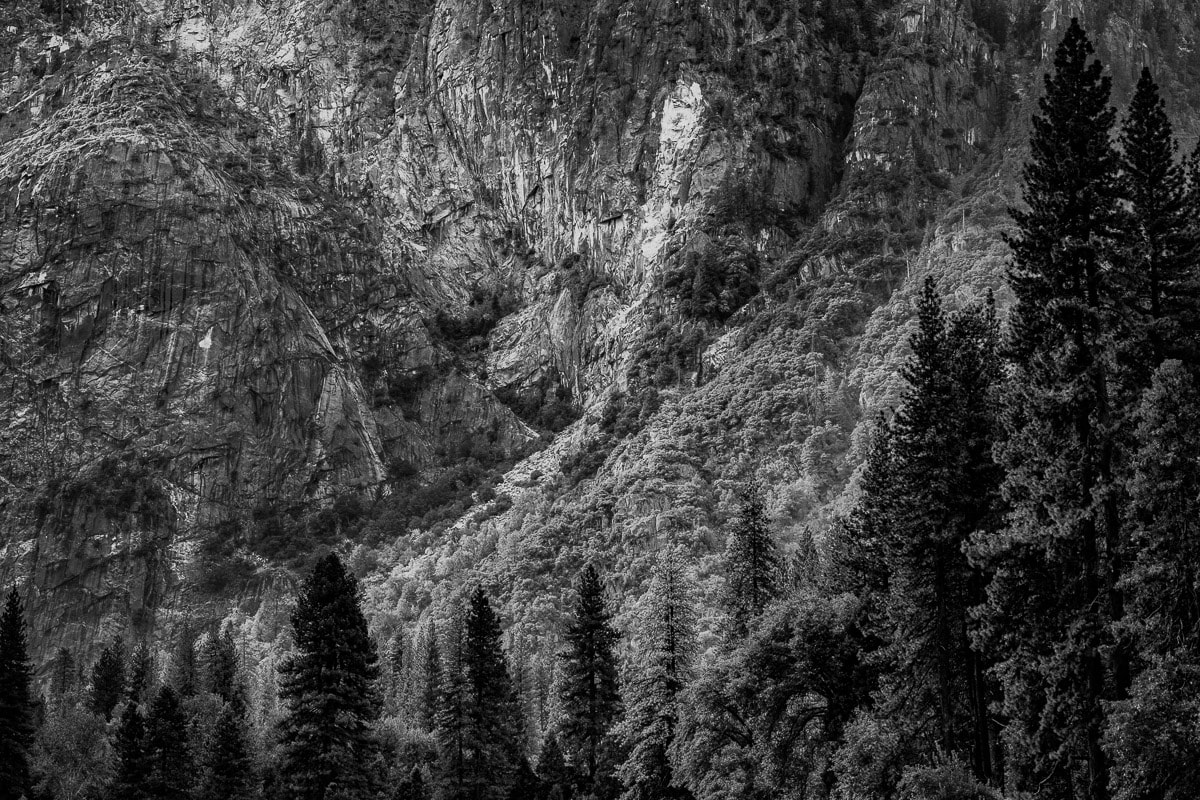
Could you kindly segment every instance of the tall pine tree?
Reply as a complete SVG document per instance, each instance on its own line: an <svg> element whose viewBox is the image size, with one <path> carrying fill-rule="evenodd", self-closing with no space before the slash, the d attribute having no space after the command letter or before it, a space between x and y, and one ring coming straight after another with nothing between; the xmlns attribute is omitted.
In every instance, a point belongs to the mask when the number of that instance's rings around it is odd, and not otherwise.
<svg viewBox="0 0 1200 800"><path fill-rule="evenodd" d="M1200 385L1194 369L1170 359L1158 369L1139 409L1137 437L1141 445L1133 460L1130 485L1133 525L1131 538L1136 554L1125 581L1129 605L1124 627L1137 649L1141 668L1133 681L1130 698L1113 704L1106 732L1106 745L1113 758L1113 790L1117 800L1179 800L1200 796L1200 522L1200 419L1194 411L1200 402Z"/></svg>
<svg viewBox="0 0 1200 800"><path fill-rule="evenodd" d="M185 622L176 635L174 648L171 657L168 681L180 698L187 698L195 695L198 690L198 674L196 652L196 638L190 624Z"/></svg>
<svg viewBox="0 0 1200 800"><path fill-rule="evenodd" d="M385 689L384 694L384 708L386 713L392 715L399 714L405 699L404 684L406 675L408 671L407 654L408 648L403 631L398 631L392 637L387 647L386 670L384 676Z"/></svg>
<svg viewBox="0 0 1200 800"><path fill-rule="evenodd" d="M1118 680L1110 632L1120 615L1119 568L1123 544L1114 446L1120 421L1115 404L1113 343L1123 332L1127 281L1115 242L1122 220L1119 160L1111 139L1115 112L1109 105L1110 83L1077 21L1073 21L1057 51L1033 125L1032 156L1024 171L1026 209L1013 211L1017 232L1009 241L1014 256L1008 280L1015 296L1009 350L1012 366L1004 414L1005 439L998 451L1007 474L1003 492L1012 509L1007 531L982 543L976 554L995 572L984 611L984 640L998 655L996 670L1003 685L1009 764L1016 787L1047 797L1108 798L1109 761L1101 745L1106 701Z"/></svg>
<svg viewBox="0 0 1200 800"><path fill-rule="evenodd" d="M480 586L473 593L463 622L458 657L444 665L443 697L437 733L441 760L441 796L450 800L503 800L512 786L522 756L523 726L501 643L500 622Z"/></svg>
<svg viewBox="0 0 1200 800"><path fill-rule="evenodd" d="M682 550L673 547L663 552L658 561L642 606L631 675L625 693L629 711L618 729L629 752L618 773L624 786L623 800L657 800L676 791L671 753L681 714L680 695L692 678L696 648L697 617L694 582Z"/></svg>
<svg viewBox="0 0 1200 800"><path fill-rule="evenodd" d="M408 777L398 783L392 796L392 800L429 800L430 796L423 773L419 767L414 767Z"/></svg>
<svg viewBox="0 0 1200 800"><path fill-rule="evenodd" d="M226 626L222 631L207 638L201 647L197 666L199 682L203 690L217 695L226 703L235 702L241 691L239 680L239 662L236 644L231 630Z"/></svg>
<svg viewBox="0 0 1200 800"><path fill-rule="evenodd" d="M125 678L125 650L122 640L117 638L103 649L92 671L90 698L92 710L106 720L110 720L114 709L124 696L126 687Z"/></svg>
<svg viewBox="0 0 1200 800"><path fill-rule="evenodd" d="M745 638L753 622L777 596L782 578L781 561L767 521L761 487L755 483L742 488L739 498L739 509L731 527L727 548L728 592L727 601L732 632L735 637Z"/></svg>
<svg viewBox="0 0 1200 800"><path fill-rule="evenodd" d="M577 588L578 596L573 615L566 632L567 649L563 654L563 668L560 692L562 718L559 728L559 736L569 758L580 774L586 791L597 797L608 797L614 793L615 745L609 733L622 712L614 647L619 637L612 625L598 571L590 564L582 571Z"/></svg>
<svg viewBox="0 0 1200 800"><path fill-rule="evenodd" d="M78 685L79 674L72 650L62 646L53 659L50 679L49 692L51 703L56 707L61 707L69 697L73 699Z"/></svg>
<svg viewBox="0 0 1200 800"><path fill-rule="evenodd" d="M1122 366L1132 373L1124 388L1137 394L1148 384L1151 373L1164 358L1200 359L1200 278L1194 268L1200 255L1196 234L1196 223L1188 192L1187 170L1177 157L1177 143L1158 88L1148 67L1143 69L1120 136L1123 188L1129 204L1122 241L1130 267L1122 273L1128 276L1127 303L1131 310L1131 331L1122 343Z"/></svg>
<svg viewBox="0 0 1200 800"><path fill-rule="evenodd" d="M145 702L152 684L153 664L153 657L147 644L143 642L136 647L130 659L128 684L126 688L129 701L138 704Z"/></svg>
<svg viewBox="0 0 1200 800"><path fill-rule="evenodd" d="M436 729L443 674L436 625L431 621L428 626L424 641L424 662L418 709L420 721L426 731L432 732Z"/></svg>
<svg viewBox="0 0 1200 800"><path fill-rule="evenodd" d="M146 750L146 725L138 704L129 701L124 707L117 729L115 747L117 759L116 773L108 794L109 800L149 800L145 790L150 774L150 762Z"/></svg>
<svg viewBox="0 0 1200 800"><path fill-rule="evenodd" d="M280 725L280 781L285 795L296 800L367 797L373 781L367 767L377 749L370 726L378 712L375 687L377 655L360 607L357 582L345 570L336 555L331 554L319 560L302 589L291 619L297 651L280 671L280 694L286 705L286 714Z"/></svg>
<svg viewBox="0 0 1200 800"><path fill-rule="evenodd" d="M250 749L244 711L240 702L225 704L213 730L204 745L199 758L199 783L195 794L196 800L252 800L256 795L257 778Z"/></svg>
<svg viewBox="0 0 1200 800"><path fill-rule="evenodd" d="M0 620L0 800L14 800L29 796L31 786L29 760L34 734L30 687L31 672L29 667L23 603L14 587L9 593Z"/></svg>
<svg viewBox="0 0 1200 800"><path fill-rule="evenodd" d="M888 711L933 734L923 744L927 754L954 755L973 765L978 780L993 780L993 737L989 717L990 686L982 663L971 647L969 609L983 600L983 575L969 563L965 549L972 536L998 524L1000 475L991 456L996 427L994 396L999 374L997 325L992 305L968 308L947 320L933 282L928 279L918 309L918 329L911 341L912 357L903 371L906 386L903 402L889 428L890 451L883 555L888 574L884 635L892 668L885 681Z"/></svg>
<svg viewBox="0 0 1200 800"><path fill-rule="evenodd" d="M541 788L541 796L547 800L569 800L573 793L574 781L572 772L567 765L556 735L552 731L543 742L536 770Z"/></svg>
<svg viewBox="0 0 1200 800"><path fill-rule="evenodd" d="M192 761L187 736L187 720L180 707L178 696L170 686L161 686L151 704L145 728L144 749L148 773L143 788L144 796L150 800L185 800L189 797L193 781Z"/></svg>

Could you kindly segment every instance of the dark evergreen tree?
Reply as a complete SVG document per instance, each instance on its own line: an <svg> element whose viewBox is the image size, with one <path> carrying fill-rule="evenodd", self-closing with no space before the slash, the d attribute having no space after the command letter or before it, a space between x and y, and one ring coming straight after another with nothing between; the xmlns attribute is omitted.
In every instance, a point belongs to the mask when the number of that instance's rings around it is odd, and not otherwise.
<svg viewBox="0 0 1200 800"><path fill-rule="evenodd" d="M852 593L864 602L864 616L882 628L885 600L889 593L888 574L885 548L892 526L891 516L896 504L891 430L887 420L879 418L870 430L867 451L859 483L859 498L851 510L847 520L837 529L838 541L834 553L833 583L836 590Z"/></svg>
<svg viewBox="0 0 1200 800"><path fill-rule="evenodd" d="M150 800L184 800L189 797L193 781L192 761L187 738L187 720L180 707L178 697L170 686L161 686L151 704L145 727L144 750L148 773L143 788L144 796Z"/></svg>
<svg viewBox="0 0 1200 800"><path fill-rule="evenodd" d="M996 671L1003 685L1008 764L1014 787L1048 797L1108 798L1109 761L1101 745L1105 700L1117 699L1109 690L1120 685L1111 633L1122 612L1119 587L1122 540L1119 486L1115 479L1115 444L1121 421L1115 405L1112 343L1124 334L1127 280L1114 242L1122 223L1119 159L1111 141L1115 112L1109 105L1110 83L1077 21L1073 21L1057 51L1033 125L1032 156L1024 171L1026 209L1013 211L1017 232L1009 241L1014 257L1008 280L1016 299L1011 318L1009 386L1003 416L1007 436L997 452L1008 473L1003 491L1011 508L1005 533L982 542L975 554L994 572L984 613L983 641L999 656Z"/></svg>
<svg viewBox="0 0 1200 800"><path fill-rule="evenodd" d="M151 764L146 751L146 726L138 705L129 701L124 707L116 734L115 748L117 760L116 773L108 794L109 800L150 800L145 790L150 777Z"/></svg>
<svg viewBox="0 0 1200 800"><path fill-rule="evenodd" d="M280 693L286 705L286 714L280 725L279 789L294 800L321 800L366 797L373 781L368 769L377 748L369 725L378 713L375 689L377 655L359 604L357 581L347 574L337 556L332 554L319 560L303 587L291 619L297 652L281 670Z"/></svg>
<svg viewBox="0 0 1200 800"><path fill-rule="evenodd" d="M430 800L430 794L420 767L414 767L409 776L398 784L393 795L393 800Z"/></svg>
<svg viewBox="0 0 1200 800"><path fill-rule="evenodd" d="M231 630L227 627L219 633L208 638L203 645L199 656L198 671L203 689L219 696L225 703L232 703L238 700L241 690L239 679L239 661L236 645Z"/></svg>
<svg viewBox="0 0 1200 800"><path fill-rule="evenodd" d="M1200 591L1200 417L1195 413L1200 400L1200 385L1194 369L1170 359L1159 368L1139 410L1136 440L1142 444L1134 458L1130 486L1133 526L1131 540L1136 554L1127 576L1128 610L1124 627L1139 654L1141 668L1133 681L1130 698L1113 704L1106 734L1106 746L1113 759L1113 795L1120 800L1182 800L1200 796Z"/></svg>
<svg viewBox="0 0 1200 800"><path fill-rule="evenodd" d="M542 746L536 770L541 788L540 797L546 800L568 800L573 796L574 784L574 775L567 765L556 735L551 733L546 738Z"/></svg>
<svg viewBox="0 0 1200 800"><path fill-rule="evenodd" d="M77 688L79 675L77 665L72 651L64 647L60 647L53 660L49 688L50 700L57 707L62 705L68 697L73 696Z"/></svg>
<svg viewBox="0 0 1200 800"><path fill-rule="evenodd" d="M146 643L141 643L134 651L130 659L130 663L128 672L129 678L127 689L127 696L130 702L140 704L145 701L152 686L153 662L152 655Z"/></svg>
<svg viewBox="0 0 1200 800"><path fill-rule="evenodd" d="M200 756L199 771L199 782L196 793L196 800L252 800L256 795L257 782L254 764L251 756L245 719L241 703L225 703L214 729L204 745Z"/></svg>
<svg viewBox="0 0 1200 800"><path fill-rule="evenodd" d="M1200 257L1195 218L1188 191L1187 170L1177 157L1177 145L1163 101L1149 69L1144 67L1120 137L1124 190L1130 206L1121 242L1130 263L1122 272L1128 279L1126 302L1132 311L1127 323L1132 329L1121 343L1122 367L1132 373L1124 383L1124 392L1138 394L1148 383L1150 374L1164 358L1182 358L1194 361L1200 357L1200 279L1194 267Z"/></svg>
<svg viewBox="0 0 1200 800"><path fill-rule="evenodd" d="M0 620L0 800L16 800L29 795L31 789L29 760L35 731L33 721L30 687L31 673L29 665L23 603L14 587L9 593Z"/></svg>
<svg viewBox="0 0 1200 800"><path fill-rule="evenodd" d="M890 486L884 491L889 503L883 554L888 573L884 635L892 668L885 680L889 713L932 735L923 743L926 754L954 755L973 765L979 781L994 780L993 755L996 748L990 718L991 683L985 678L985 665L971 646L969 609L983 601L984 576L967 561L966 548L973 535L998 527L1000 474L991 458L996 429L995 387L999 377L998 330L992 305L968 308L947 321L932 279L927 280L918 310L919 326L911 341L912 356L903 373L907 386L902 404L890 427Z"/></svg>
<svg viewBox="0 0 1200 800"><path fill-rule="evenodd" d="M473 594L463 622L459 657L456 664L446 664L445 689L437 733L442 765L442 797L455 800L503 800L511 788L522 753L523 726L502 648L500 623L482 588L477 588Z"/></svg>
<svg viewBox="0 0 1200 800"><path fill-rule="evenodd" d="M176 634L175 646L172 652L168 680L179 698L187 698L196 694L199 689L196 650L196 637L190 625L186 621Z"/></svg>
<svg viewBox="0 0 1200 800"><path fill-rule="evenodd" d="M541 789L540 781L530 765L527 758L522 757L519 762L512 785L507 796L507 800L536 800L540 793Z"/></svg>
<svg viewBox="0 0 1200 800"><path fill-rule="evenodd" d="M682 551L672 547L660 556L643 604L638 634L635 640L634 671L624 693L628 703L628 711L618 730L629 752L618 772L625 789L622 795L623 800L657 800L676 788L671 753L681 713L680 694L691 680L696 646L696 609L693 580Z"/></svg>
<svg viewBox="0 0 1200 800"><path fill-rule="evenodd" d="M444 647L439 647L445 654L439 665L440 677L433 730L438 745L438 764L436 774L439 799L445 797L468 797L470 791L466 782L468 775L468 705L464 659L464 627L460 619L449 624Z"/></svg>
<svg viewBox="0 0 1200 800"><path fill-rule="evenodd" d="M419 709L421 722L426 730L432 732L436 728L440 701L440 695L443 678L437 631L434 623L430 621L425 638L424 667Z"/></svg>
<svg viewBox="0 0 1200 800"><path fill-rule="evenodd" d="M403 632L397 632L392 637L387 648L386 671L386 679L384 703L385 709L392 714L399 713L404 697L404 680L407 666L407 648Z"/></svg>
<svg viewBox="0 0 1200 800"><path fill-rule="evenodd" d="M90 696L92 711L110 721L114 709L125 694L125 656L124 645L121 639L117 638L102 650L97 663L93 666Z"/></svg>
<svg viewBox="0 0 1200 800"><path fill-rule="evenodd" d="M728 604L732 635L737 638L745 638L752 623L778 594L782 578L781 561L767 521L761 487L755 483L743 489L739 498L739 511L732 524L727 547Z"/></svg>
<svg viewBox="0 0 1200 800"><path fill-rule="evenodd" d="M610 734L621 713L621 700L614 647L618 639L605 603L604 592L597 569L589 564L582 572L577 589L578 598L565 635L568 648L562 655L561 705L562 719L559 725L559 737L566 755L580 774L585 790L599 797L611 796L614 792L615 744Z"/></svg>

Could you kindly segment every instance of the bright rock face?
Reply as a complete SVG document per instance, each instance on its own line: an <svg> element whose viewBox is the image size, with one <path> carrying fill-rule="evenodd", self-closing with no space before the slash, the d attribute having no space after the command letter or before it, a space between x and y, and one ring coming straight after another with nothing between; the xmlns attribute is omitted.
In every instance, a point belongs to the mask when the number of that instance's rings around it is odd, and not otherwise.
<svg viewBox="0 0 1200 800"><path fill-rule="evenodd" d="M315 548L367 543L361 566L376 617L400 624L473 575L496 582L514 620L538 621L537 594L558 591L585 558L602 558L630 587L642 580L644 555L666 538L689 543L703 564L717 552L730 483L755 473L769 485L773 514L794 548L819 543L859 458L860 421L895 402L914 289L930 273L958 303L1003 286L1005 208L1019 197L1019 161L1044 62L1071 14L1082 14L1124 100L1143 61L1153 63L1189 147L1200 118L1198 12L1182 0L1160 2L1169 25L1120 3L885 0L856 4L729 0L152 0L63 4L72 14L47 16L35 0L17 0L0 10L0 408L8 421L0 432L0 577L28 586L40 653L64 644L88 651L109 634L164 632L181 609L222 616L235 604L251 614L289 593L294 569Z"/></svg>

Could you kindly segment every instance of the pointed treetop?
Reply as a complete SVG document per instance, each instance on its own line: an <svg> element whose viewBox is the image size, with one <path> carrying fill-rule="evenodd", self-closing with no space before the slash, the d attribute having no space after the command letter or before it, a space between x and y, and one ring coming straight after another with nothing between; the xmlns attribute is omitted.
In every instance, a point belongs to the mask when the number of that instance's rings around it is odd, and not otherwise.
<svg viewBox="0 0 1200 800"><path fill-rule="evenodd" d="M92 671L91 692L91 700L92 710L107 720L111 719L113 710L124 695L126 687L125 650L123 640L118 637L103 649Z"/></svg>
<svg viewBox="0 0 1200 800"><path fill-rule="evenodd" d="M1105 74L1101 61L1093 59L1094 47L1076 18L1071 24L1056 52L1054 70L1044 75L1045 91L1039 102L1040 114L1033 118L1034 134L1031 140L1034 159L1026 165L1025 176L1031 188L1043 187L1068 191L1095 178L1093 173L1096 165L1115 172L1115 158L1108 135L1117 113L1110 105L1111 78ZM1097 163L1083 173L1071 173L1090 161ZM1064 175L1073 179L1066 185L1057 185Z"/></svg>
<svg viewBox="0 0 1200 800"><path fill-rule="evenodd" d="M24 606L17 590L14 586L8 593L3 613L0 617L0 658L4 659L6 663L11 660L14 664L18 662L26 665L24 669L28 670L27 661L27 641L24 614Z"/></svg>
<svg viewBox="0 0 1200 800"><path fill-rule="evenodd" d="M1183 168L1176 160L1177 147L1164 101L1148 67L1144 66L1121 133L1121 142L1124 155L1124 168L1129 175L1130 198L1138 207L1152 207L1165 191L1174 194L1182 190Z"/></svg>
<svg viewBox="0 0 1200 800"><path fill-rule="evenodd" d="M3 614L0 618L0 799L11 800L24 796L30 787L29 754L33 744L34 729L30 693L30 670L28 659L23 603L14 587L8 595Z"/></svg>

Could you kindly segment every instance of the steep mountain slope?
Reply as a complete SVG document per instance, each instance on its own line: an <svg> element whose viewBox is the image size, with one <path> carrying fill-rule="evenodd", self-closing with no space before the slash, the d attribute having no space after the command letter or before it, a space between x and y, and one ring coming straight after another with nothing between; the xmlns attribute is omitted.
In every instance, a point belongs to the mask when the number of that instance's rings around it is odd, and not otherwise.
<svg viewBox="0 0 1200 800"><path fill-rule="evenodd" d="M857 4L747 0L390 0L43 3L22 0L0 11L0 398L6 416L0 486L5 532L1 576L27 582L41 652L65 643L86 651L112 632L165 633L179 610L273 614L298 568L320 547L352 547L383 634L473 579L503 592L516 643L556 617L554 598L585 559L596 558L636 596L646 555L670 539L687 544L704 564L719 552L731 482L757 476L791 549L816 552L858 460L863 421L893 402L914 288L930 273L961 303L1003 286L1005 208L1017 199L1022 145L1046 54L1073 13L1093 29L1123 102L1143 61L1152 63L1190 144L1197 129L1198 12L1183 0L1042 3L1031 0L863 0Z"/></svg>

